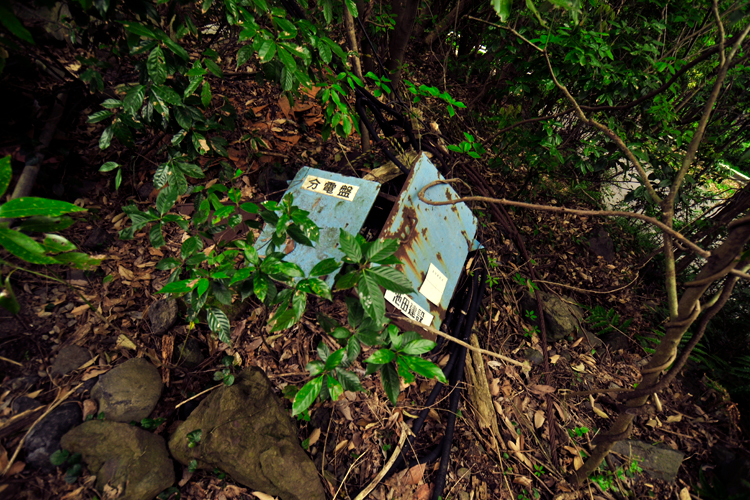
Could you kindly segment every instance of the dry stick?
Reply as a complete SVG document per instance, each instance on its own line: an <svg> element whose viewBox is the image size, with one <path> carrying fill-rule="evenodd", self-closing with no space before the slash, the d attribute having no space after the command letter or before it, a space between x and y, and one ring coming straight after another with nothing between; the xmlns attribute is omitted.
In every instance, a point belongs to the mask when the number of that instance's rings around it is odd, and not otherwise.
<svg viewBox="0 0 750 500"><path fill-rule="evenodd" d="M37 418L24 435L18 444L13 454L8 463L0 475L0 476L4 476L10 469L18 455L27 437L37 424L49 414L53 410L63 402L74 392L84 384L80 382L77 386L69 391L63 396L57 399L52 403L49 406L45 412Z"/></svg>
<svg viewBox="0 0 750 500"><path fill-rule="evenodd" d="M406 440L409 430L405 423L401 421L402 431L398 444L388 461L372 482L356 496L354 500L364 500L385 476L391 468L400 454L402 448Z"/></svg>
<svg viewBox="0 0 750 500"><path fill-rule="evenodd" d="M534 280L535 283L541 283L556 286L558 286L576 291L581 293L594 294L607 294L615 292L620 291L629 287L635 283L639 276L638 273L635 278L629 283L625 285L615 289L603 291L581 289L570 285L542 280Z"/></svg>
<svg viewBox="0 0 750 500"><path fill-rule="evenodd" d="M188 402L205 394L223 385L223 383L220 383L195 395L176 405L175 408L176 409L180 407Z"/></svg>
<svg viewBox="0 0 750 500"><path fill-rule="evenodd" d="M460 182L459 178L433 181L422 188L418 194L419 199L423 202L430 205L450 205L468 201L477 201L493 203L527 209L553 212L558 213L568 213L583 216L608 216L634 218L648 222L658 227L663 231L686 245L695 253L707 259L711 256L711 252L704 250L681 234L660 221L654 218L641 214L622 211L585 210L555 207L481 196L471 196L445 201L432 201L425 198L425 192L430 188L440 184L448 184Z"/></svg>
<svg viewBox="0 0 750 500"><path fill-rule="evenodd" d="M19 366L23 367L23 364L19 362L0 356L0 361L2 361Z"/></svg>
<svg viewBox="0 0 750 500"><path fill-rule="evenodd" d="M461 340L451 336L441 331L430 326L428 326L405 317L400 317L398 320L409 324L416 328L421 328L432 334L439 336L456 343L472 351L490 356L495 357L514 365L523 367L528 366L528 362L524 363L491 351L475 347Z"/></svg>
<svg viewBox="0 0 750 500"><path fill-rule="evenodd" d="M357 458L354 463L350 466L340 484L339 487L335 493L332 500L335 500L346 482L346 480L351 472L362 459L369 453L370 449L368 449Z"/></svg>

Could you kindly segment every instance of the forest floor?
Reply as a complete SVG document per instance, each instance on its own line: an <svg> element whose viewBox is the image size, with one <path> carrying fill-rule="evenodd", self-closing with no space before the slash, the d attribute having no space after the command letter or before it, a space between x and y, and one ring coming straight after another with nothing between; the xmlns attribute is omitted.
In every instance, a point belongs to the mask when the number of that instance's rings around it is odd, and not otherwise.
<svg viewBox="0 0 750 500"><path fill-rule="evenodd" d="M662 292L649 275L640 241L612 221L513 210L510 214L532 256L541 289L587 308L602 307L630 320L624 345L594 347L583 337L564 339L549 345L550 371L536 364L527 376L511 365L485 357L486 373L498 420L499 435L493 444L466 398L461 405L444 498L511 499L620 498L617 490L631 492L634 498L687 498L687 491L695 495L702 468L707 475L715 462L712 450L717 443L729 449L747 448L730 400L700 380L682 379L660 394L661 411L637 417L632 438L686 453L675 482L660 481L640 472L616 475L601 468L598 480L574 487L563 479L574 470L596 434L607 429L616 413L615 401L605 396L566 398L565 392L634 386L639 380L638 368L648 358L641 341L658 323ZM86 123L99 102L83 92L70 99L34 194L75 201L89 211L64 236L82 246L95 231L99 237L86 250L104 260L98 269L87 273L47 269L62 282L23 272L12 275L22 310L17 319L0 311L0 366L3 383L20 376L39 377L30 393L3 387L0 396L0 467L6 463L39 413L8 429L12 400L25 394L48 406L68 390L133 357L147 357L160 369L166 387L153 417L166 419L155 431L167 436L178 419L177 404L216 384L213 377L226 355L263 368L280 393L288 383L301 387L308 378L304 368L322 335L314 316L320 309L340 319L346 314L341 300L310 306L302 322L279 335L267 335L267 311L257 303L232 323L232 345L218 343L203 324L191 332L180 322L163 336L151 333L147 313L168 273L154 269L157 261L180 250L182 233L166 234L166 246L153 250L144 231L126 242L116 234L129 223L121 208L132 203L147 207L156 196L150 179L161 160L160 147L169 136L144 137L133 151L118 145L99 151L100 126ZM292 107L276 86L249 75L236 74L214 82L214 100L228 99L238 110L238 132L230 139L229 158L201 158L208 177L220 177L225 161L231 171L239 169L243 201L279 200L286 184L303 165L360 177L385 161L379 153L358 156L359 137L321 139L322 109L311 100L300 99ZM337 404L319 403L312 408L310 422L298 421L299 435L315 463L330 498L351 498L375 477L398 441L399 425L421 410L434 381L420 380L404 389L395 409L387 400L378 380L364 379L365 393L347 393ZM483 204L473 204L484 250L475 257L488 271L487 292L474 328L482 347L523 362L531 349L541 352L541 342L523 306L525 264ZM0 149L0 155L11 154L15 168L23 164L31 139L44 124L54 83L25 75L3 82L16 99ZM574 191L567 180L538 177L530 187L524 186L525 169L502 173L467 157L456 160L472 163L496 197L511 197L522 189L525 202L593 208L592 201ZM0 486L0 497L23 499L91 499L97 495L87 474L73 484L66 483L63 470L48 475L24 467L22 452ZM255 498L247 488L207 472L183 473L178 485L181 499ZM426 499L437 463L394 476L373 493L371 499ZM72 343L87 348L95 357L93 363L64 377L51 377L49 368L59 349ZM443 434L447 404L447 390L437 402L418 441L418 450L431 448ZM190 335L205 346L206 359L195 369L185 370L176 347ZM616 248L612 262L596 256L589 248L589 239L604 227ZM115 191L112 175L97 172L105 161L139 165L125 171L123 185ZM470 101L472 89L457 85L450 91L456 99ZM420 109L426 122L441 118L424 102ZM492 134L473 118L468 126L480 137ZM412 80L439 81L434 75L416 74ZM254 152L249 137L263 140ZM459 167L445 177L462 176Z"/></svg>

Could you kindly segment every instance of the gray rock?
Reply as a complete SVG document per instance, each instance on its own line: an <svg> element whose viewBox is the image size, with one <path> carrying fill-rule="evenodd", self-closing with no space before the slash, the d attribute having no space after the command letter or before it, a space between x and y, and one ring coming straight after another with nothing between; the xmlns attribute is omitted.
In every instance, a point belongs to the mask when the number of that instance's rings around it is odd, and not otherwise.
<svg viewBox="0 0 750 500"><path fill-rule="evenodd" d="M163 385L161 377L158 371L150 362L143 358L133 358L118 366L100 377L99 381L92 389L91 396L98 401L100 412L104 413L106 419L121 422L139 421L144 418L148 417L155 407L160 397Z"/></svg>
<svg viewBox="0 0 750 500"><path fill-rule="evenodd" d="M82 245L83 248L91 250L101 250L108 246L110 240L109 235L107 231L98 227L94 227L89 233L86 239Z"/></svg>
<svg viewBox="0 0 750 500"><path fill-rule="evenodd" d="M160 299L150 306L148 312L148 316L152 332L156 335L160 335L164 333L175 324L177 318L178 310L177 301L173 299Z"/></svg>
<svg viewBox="0 0 750 500"><path fill-rule="evenodd" d="M236 481L255 490L286 500L322 500L326 498L315 467L310 459L300 446L295 427L279 399L274 393L270 382L263 371L255 366L241 371L232 387L222 387L210 394L176 430L169 441L169 447L175 459L186 465L195 458L199 468L210 469L217 467L227 473ZM189 449L187 434L198 429L202 430L202 437L197 446Z"/></svg>
<svg viewBox="0 0 750 500"><path fill-rule="evenodd" d="M678 471L684 457L684 453L669 448L652 445L641 441L633 440L627 440L616 442L612 450L630 460L638 460L638 464L643 470L648 475L652 478L670 482L675 480Z"/></svg>
<svg viewBox="0 0 750 500"><path fill-rule="evenodd" d="M523 355L525 359L526 359L532 363L532 365L538 365L542 364L544 359L543 354L539 351L533 348L528 348L523 351Z"/></svg>
<svg viewBox="0 0 750 500"><path fill-rule="evenodd" d="M628 350L631 342L628 336L618 331L613 331L607 333L600 338L603 342L607 344L612 351L616 351L621 349Z"/></svg>
<svg viewBox="0 0 750 500"><path fill-rule="evenodd" d="M12 410L14 414L19 414L29 410L37 408L43 406L38 401L29 397L25 396L21 396L13 400L12 405Z"/></svg>
<svg viewBox="0 0 750 500"><path fill-rule="evenodd" d="M578 318L583 318L583 312L578 306L574 305L572 300L565 298L567 302L560 298L554 295L542 292L542 298L545 315L546 337L548 342L555 342L571 335L577 336L579 329ZM535 297L527 292L523 295L522 305L525 309L535 311L537 310L536 301Z"/></svg>
<svg viewBox="0 0 750 500"><path fill-rule="evenodd" d="M51 369L52 376L65 375L73 371L91 359L91 356L88 350L76 345L69 345L64 347L60 350L53 363Z"/></svg>
<svg viewBox="0 0 750 500"><path fill-rule="evenodd" d="M23 391L31 389L40 379L40 377L36 375L32 375L28 376L24 376L10 379L2 385L4 387L14 391L19 390Z"/></svg>
<svg viewBox="0 0 750 500"><path fill-rule="evenodd" d="M194 339L190 338L185 342L181 343L175 351L175 353L178 363L183 367L187 369L191 369L196 367L206 359L201 349L201 344Z"/></svg>
<svg viewBox="0 0 750 500"><path fill-rule="evenodd" d="M65 433L82 422L82 411L78 403L69 402L62 404L53 410L31 430L24 443L24 449L26 453L26 463L34 468L49 472L54 471L55 467L50 463L50 455L61 448L61 439Z"/></svg>
<svg viewBox="0 0 750 500"><path fill-rule="evenodd" d="M151 500L162 491L172 486L175 480L173 464L168 455L164 439L160 436L131 425L108 421L91 420L80 425L63 436L61 443L64 449L81 454L90 471L97 476L96 485L100 492L104 492L105 486L122 490L117 500Z"/></svg>
<svg viewBox="0 0 750 500"><path fill-rule="evenodd" d="M589 238L589 246L591 250L596 256L601 257L608 262L612 262L615 258L614 245L613 241L607 232L602 226Z"/></svg>

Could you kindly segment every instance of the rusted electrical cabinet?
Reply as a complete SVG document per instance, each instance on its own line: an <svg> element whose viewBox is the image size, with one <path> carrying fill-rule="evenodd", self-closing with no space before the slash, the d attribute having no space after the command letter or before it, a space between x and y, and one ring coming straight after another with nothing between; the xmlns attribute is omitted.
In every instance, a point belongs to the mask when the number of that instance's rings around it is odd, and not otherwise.
<svg viewBox="0 0 750 500"><path fill-rule="evenodd" d="M388 315L396 322L403 315L430 327L439 328L460 278L468 253L479 246L475 239L477 222L470 209L463 203L440 206L429 205L418 198L418 192L429 183L444 178L423 153L414 163L398 195L394 196L381 192L381 186L378 182L361 179L305 167L293 179L286 193L293 193L295 205L310 212L310 217L320 228L320 239L314 248L298 245L288 255L286 259L299 265L305 272L309 272L316 263L327 257L342 258L343 254L339 249L339 229L342 228L353 234L359 233L367 222L386 220L380 229L366 228L368 235L399 240L400 246L395 255L405 264L399 267L413 285L416 292L406 295L385 291ZM451 186L445 184L429 189L428 199L436 201L456 200L458 196ZM255 245L261 255L271 236L273 229L266 226ZM333 286L335 276L328 276L327 283ZM382 213L380 218L373 216L374 208Z"/></svg>

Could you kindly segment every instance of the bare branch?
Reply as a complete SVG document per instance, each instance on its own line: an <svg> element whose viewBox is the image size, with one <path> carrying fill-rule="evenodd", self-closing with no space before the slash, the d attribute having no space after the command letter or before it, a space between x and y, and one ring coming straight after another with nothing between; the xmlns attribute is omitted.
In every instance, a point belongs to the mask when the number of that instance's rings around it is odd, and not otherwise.
<svg viewBox="0 0 750 500"><path fill-rule="evenodd" d="M657 219L641 214L623 211L582 210L563 207L555 207L502 199L479 196L474 196L459 198L455 200L441 201L433 201L425 198L426 191L435 185L462 182L459 178L434 181L426 185L418 194L419 199L425 203L435 206L442 205L450 205L468 201L479 201L493 203L521 208L559 213L568 213L583 216L612 217L622 217L639 219L656 226L664 232L686 245L695 253L707 259L711 256L711 252L704 250L681 234Z"/></svg>

